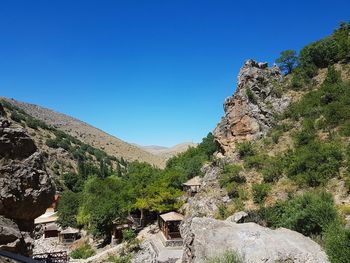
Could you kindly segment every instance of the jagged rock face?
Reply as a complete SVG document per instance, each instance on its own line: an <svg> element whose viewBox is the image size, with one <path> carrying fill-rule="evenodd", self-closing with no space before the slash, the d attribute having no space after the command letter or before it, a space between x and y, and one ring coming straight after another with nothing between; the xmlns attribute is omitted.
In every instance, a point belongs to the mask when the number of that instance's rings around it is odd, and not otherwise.
<svg viewBox="0 0 350 263"><path fill-rule="evenodd" d="M290 104L290 98L283 95L278 92L278 85L283 81L283 75L277 66L269 68L267 63L258 63L253 60L248 60L241 69L238 76L238 84L234 95L226 99L224 103L224 108L225 114L217 126L214 131L215 140L219 145L223 153L227 155L235 150L235 142L240 142L248 140L255 140L261 138L273 124L274 120L274 114L281 112Z"/></svg>
<svg viewBox="0 0 350 263"><path fill-rule="evenodd" d="M31 240L30 235L33 229L34 223L34 219L45 212L46 208L52 203L55 191L54 185L45 169L42 155L38 150L33 141L26 133L24 129L9 127L9 123L2 118L0 121L0 249L4 249L26 255L30 254L31 250Z"/></svg>
<svg viewBox="0 0 350 263"><path fill-rule="evenodd" d="M205 175L202 179L202 183L201 187L199 191L195 196L188 199L186 203L182 206L181 211L185 216L181 224L180 229L181 235L184 240L184 244L190 244L193 239L193 235L191 231L191 226L193 218L200 217L215 217L217 214L220 206L227 204L230 200L225 189L221 189L218 181L218 177L221 171L218 167L211 165L206 165L202 167L202 171ZM191 251L185 245L184 250L184 258L187 259L191 253Z"/></svg>
<svg viewBox="0 0 350 263"><path fill-rule="evenodd" d="M184 244L186 253L184 255L183 262L195 263L204 262L206 259L219 256L228 251L235 251L242 257L244 262L249 263L266 263L283 262L287 263L291 262L298 263L324 263L329 262L325 253L317 243L297 232L282 228L274 230L260 226L254 223L248 223L240 224L208 218L194 218L191 223L190 232L191 239L187 239Z"/></svg>

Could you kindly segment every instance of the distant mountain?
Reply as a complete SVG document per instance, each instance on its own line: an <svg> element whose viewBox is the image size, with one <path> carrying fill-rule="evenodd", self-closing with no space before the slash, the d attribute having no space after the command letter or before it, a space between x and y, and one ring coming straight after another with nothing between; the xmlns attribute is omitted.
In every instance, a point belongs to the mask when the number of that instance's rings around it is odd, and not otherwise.
<svg viewBox="0 0 350 263"><path fill-rule="evenodd" d="M197 145L196 143L190 142L185 142L176 145L172 147L167 147L154 145L146 146L137 146L148 152L154 155L159 156L160 156L167 159L173 156L185 151L190 147L196 147Z"/></svg>
<svg viewBox="0 0 350 263"><path fill-rule="evenodd" d="M152 154L151 152L123 141L103 131L84 122L64 114L36 105L18 101L13 99L2 98L26 112L27 114L48 124L53 126L58 129L63 131L85 143L102 150L108 154L120 158L122 157L128 161L135 161L135 160L149 163L164 168L166 159L164 156Z"/></svg>

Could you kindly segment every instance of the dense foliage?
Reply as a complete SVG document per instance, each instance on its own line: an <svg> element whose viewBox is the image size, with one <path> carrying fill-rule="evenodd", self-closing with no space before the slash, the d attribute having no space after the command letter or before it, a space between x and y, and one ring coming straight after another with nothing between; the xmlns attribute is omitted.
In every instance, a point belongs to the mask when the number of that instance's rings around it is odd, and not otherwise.
<svg viewBox="0 0 350 263"><path fill-rule="evenodd" d="M95 252L91 246L91 245L90 245L86 243L80 247L77 248L70 253L70 257L72 257L74 259L85 259L90 257L94 255L95 253Z"/></svg>
<svg viewBox="0 0 350 263"><path fill-rule="evenodd" d="M193 177L201 174L200 169L205 162L210 160L213 153L217 149L213 139L211 132L196 148L190 148L185 152L178 155L169 160L165 169L161 170L146 163L133 162L125 165L127 170L123 173L117 173L113 171L107 170L105 176L101 176L100 169L91 170L87 173L83 169L79 169L78 174L72 173L63 174L63 178L66 189L63 193L61 202L58 208L59 214L59 223L65 226L68 225L74 226L78 225L85 226L93 235L108 237L112 226L112 222L115 218L126 219L128 213L138 211L141 216L141 220L145 219L146 214L150 215L178 209L181 204L178 199L182 194L182 183ZM61 136L63 141L70 138L66 136ZM75 203L76 197L81 199Z"/></svg>

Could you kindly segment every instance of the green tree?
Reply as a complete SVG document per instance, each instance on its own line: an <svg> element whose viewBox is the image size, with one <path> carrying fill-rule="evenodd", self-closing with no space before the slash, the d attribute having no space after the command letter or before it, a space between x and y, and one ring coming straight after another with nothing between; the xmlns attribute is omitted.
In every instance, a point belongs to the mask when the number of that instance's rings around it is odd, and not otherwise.
<svg viewBox="0 0 350 263"><path fill-rule="evenodd" d="M290 74L298 64L298 58L295 51L293 50L285 50L280 53L280 56L277 60L276 58L276 63L278 64L282 71L286 72L286 74Z"/></svg>
<svg viewBox="0 0 350 263"><path fill-rule="evenodd" d="M62 193L59 204L58 205L58 219L57 221L60 226L65 227L71 226L72 227L76 227L77 225L77 216L80 203L81 199L81 195L79 193L75 193L69 190L67 190Z"/></svg>
<svg viewBox="0 0 350 263"><path fill-rule="evenodd" d="M117 217L122 218L126 216L127 212L125 201L127 198L124 191L124 186L120 178L113 176L102 179L93 176L86 181L82 195L82 199L77 218L78 223L86 226L91 233L96 236L109 238L113 220Z"/></svg>

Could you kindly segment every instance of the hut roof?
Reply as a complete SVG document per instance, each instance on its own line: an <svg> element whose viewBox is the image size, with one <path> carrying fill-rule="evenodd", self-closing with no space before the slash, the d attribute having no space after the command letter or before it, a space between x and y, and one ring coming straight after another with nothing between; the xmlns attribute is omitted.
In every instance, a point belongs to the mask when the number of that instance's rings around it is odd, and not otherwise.
<svg viewBox="0 0 350 263"><path fill-rule="evenodd" d="M42 215L35 219L34 222L36 224L44 224L51 223L57 221L58 218L56 212L50 211L46 211L45 214Z"/></svg>
<svg viewBox="0 0 350 263"><path fill-rule="evenodd" d="M201 184L201 178L198 176L196 176L192 178L183 184L183 185L188 186L200 186Z"/></svg>
<svg viewBox="0 0 350 263"><path fill-rule="evenodd" d="M160 216L165 222L170 221L182 221L184 217L183 215L176 212L171 212L164 214L160 215Z"/></svg>
<svg viewBox="0 0 350 263"><path fill-rule="evenodd" d="M51 223L44 227L44 231L59 231L59 228L57 224L55 223Z"/></svg>
<svg viewBox="0 0 350 263"><path fill-rule="evenodd" d="M69 227L61 231L61 234L75 234L79 233L79 230L71 227Z"/></svg>

